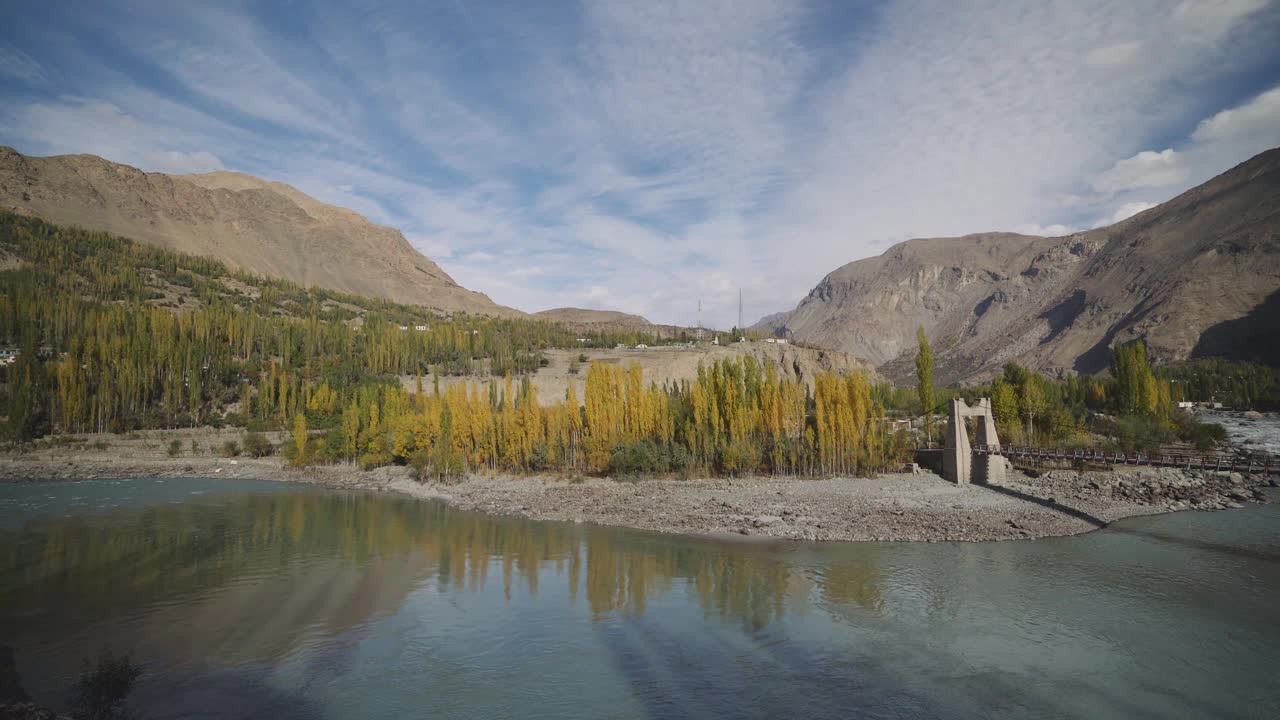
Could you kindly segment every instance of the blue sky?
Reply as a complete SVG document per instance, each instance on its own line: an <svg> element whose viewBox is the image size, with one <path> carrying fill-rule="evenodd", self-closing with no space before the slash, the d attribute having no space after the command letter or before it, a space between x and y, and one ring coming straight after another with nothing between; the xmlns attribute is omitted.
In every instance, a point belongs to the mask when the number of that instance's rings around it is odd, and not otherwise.
<svg viewBox="0 0 1280 720"><path fill-rule="evenodd" d="M691 324L701 297L706 322L726 327L736 321L738 288L745 292L747 320L792 307L825 273L903 239L1002 229L1060 234L1111 222L1170 197L1280 142L1280 6L1273 0L1006 2L772 2L767 0L606 2L114 2L29 4L5 13L0 42L0 141L28 154L92 153L149 170L192 173L226 167L281 181L395 227L466 286L528 311L564 305L636 311L656 321Z"/></svg>

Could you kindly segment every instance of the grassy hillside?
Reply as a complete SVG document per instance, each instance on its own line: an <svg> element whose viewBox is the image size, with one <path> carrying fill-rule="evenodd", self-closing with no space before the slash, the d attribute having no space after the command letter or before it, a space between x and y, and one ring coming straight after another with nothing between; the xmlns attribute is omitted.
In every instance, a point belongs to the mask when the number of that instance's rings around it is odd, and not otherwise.
<svg viewBox="0 0 1280 720"><path fill-rule="evenodd" d="M572 330L556 322L437 315L424 308L353 296L232 271L221 262L160 249L104 233L56 226L34 218L0 212L0 342L18 358L7 370L9 424L14 436L27 437L49 431L112 431L216 422L226 411L267 421L281 406L308 402L319 389L341 396L355 387L404 374L520 374L537 368L543 361L541 350L552 347L611 347L617 343L658 342L649 333ZM251 396L266 400L254 406Z"/></svg>

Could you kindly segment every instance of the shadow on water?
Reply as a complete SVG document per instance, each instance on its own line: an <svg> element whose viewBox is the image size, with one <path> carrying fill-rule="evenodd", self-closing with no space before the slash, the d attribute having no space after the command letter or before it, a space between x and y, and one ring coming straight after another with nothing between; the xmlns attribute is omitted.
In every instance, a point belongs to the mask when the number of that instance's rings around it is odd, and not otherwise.
<svg viewBox="0 0 1280 720"><path fill-rule="evenodd" d="M244 672L210 671L168 671L149 680L145 675L130 703L140 716L152 720L165 720L169 718L270 718L274 720L317 720L325 716L323 708L302 692L274 687Z"/></svg>
<svg viewBox="0 0 1280 720"><path fill-rule="evenodd" d="M1280 551L1268 550L1245 546L1220 543L1155 531L1148 528L1132 527L1121 525L1112 525L1109 530L1115 533L1167 543L1190 549L1199 550L1272 563L1280 565Z"/></svg>
<svg viewBox="0 0 1280 720"><path fill-rule="evenodd" d="M149 719L217 717L222 718L247 718L270 717L276 720L314 720L324 716L322 708L300 692L292 692L272 687L246 673L203 669L197 670L174 670L154 664L143 663L141 679L126 701L128 709L138 716ZM71 702L74 687L69 686L53 697L49 692L33 698L23 687L12 647L0 645L0 705L9 702L33 702L54 708L64 708Z"/></svg>
<svg viewBox="0 0 1280 720"><path fill-rule="evenodd" d="M1054 501L1027 494L1004 486L987 484L979 486L997 493L1029 502L1087 522L1100 529L1106 527L1111 532L1180 546L1185 548L1199 550L1272 563L1280 563L1280 551L1276 551L1226 543L1219 543L1165 532L1161 532L1144 527L1134 527L1121 524L1111 524L1091 514Z"/></svg>
<svg viewBox="0 0 1280 720"><path fill-rule="evenodd" d="M979 486L1000 494L1015 498L1038 505L1087 522L1099 529L1108 526L1107 522L1089 513L1062 504L1053 500L1038 497L1021 492L1008 487L990 484L980 485Z"/></svg>

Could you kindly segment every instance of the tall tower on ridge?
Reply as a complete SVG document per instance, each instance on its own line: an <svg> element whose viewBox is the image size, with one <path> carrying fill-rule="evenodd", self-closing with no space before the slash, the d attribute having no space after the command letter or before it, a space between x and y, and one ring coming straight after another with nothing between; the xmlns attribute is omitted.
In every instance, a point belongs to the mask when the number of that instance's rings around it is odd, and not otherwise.
<svg viewBox="0 0 1280 720"><path fill-rule="evenodd" d="M739 292L738 324L737 325L740 335L744 335L745 331L743 313L743 300L742 291L740 287Z"/></svg>

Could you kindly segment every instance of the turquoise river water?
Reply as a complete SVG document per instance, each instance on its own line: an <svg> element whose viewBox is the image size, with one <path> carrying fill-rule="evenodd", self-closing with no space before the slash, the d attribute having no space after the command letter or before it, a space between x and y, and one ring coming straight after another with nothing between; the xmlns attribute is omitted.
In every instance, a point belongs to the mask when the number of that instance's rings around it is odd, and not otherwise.
<svg viewBox="0 0 1280 720"><path fill-rule="evenodd" d="M1133 519L1078 537L981 544L830 544L726 542L591 526L502 519L394 496L250 480L143 480L0 484L0 644L12 646L23 685L32 696L54 706L64 703L83 661L104 646L128 654L146 670L132 703L143 718L396 718L717 718L721 717L1010 718L1276 718L1280 709L1280 503L1221 513L1189 513Z"/></svg>

